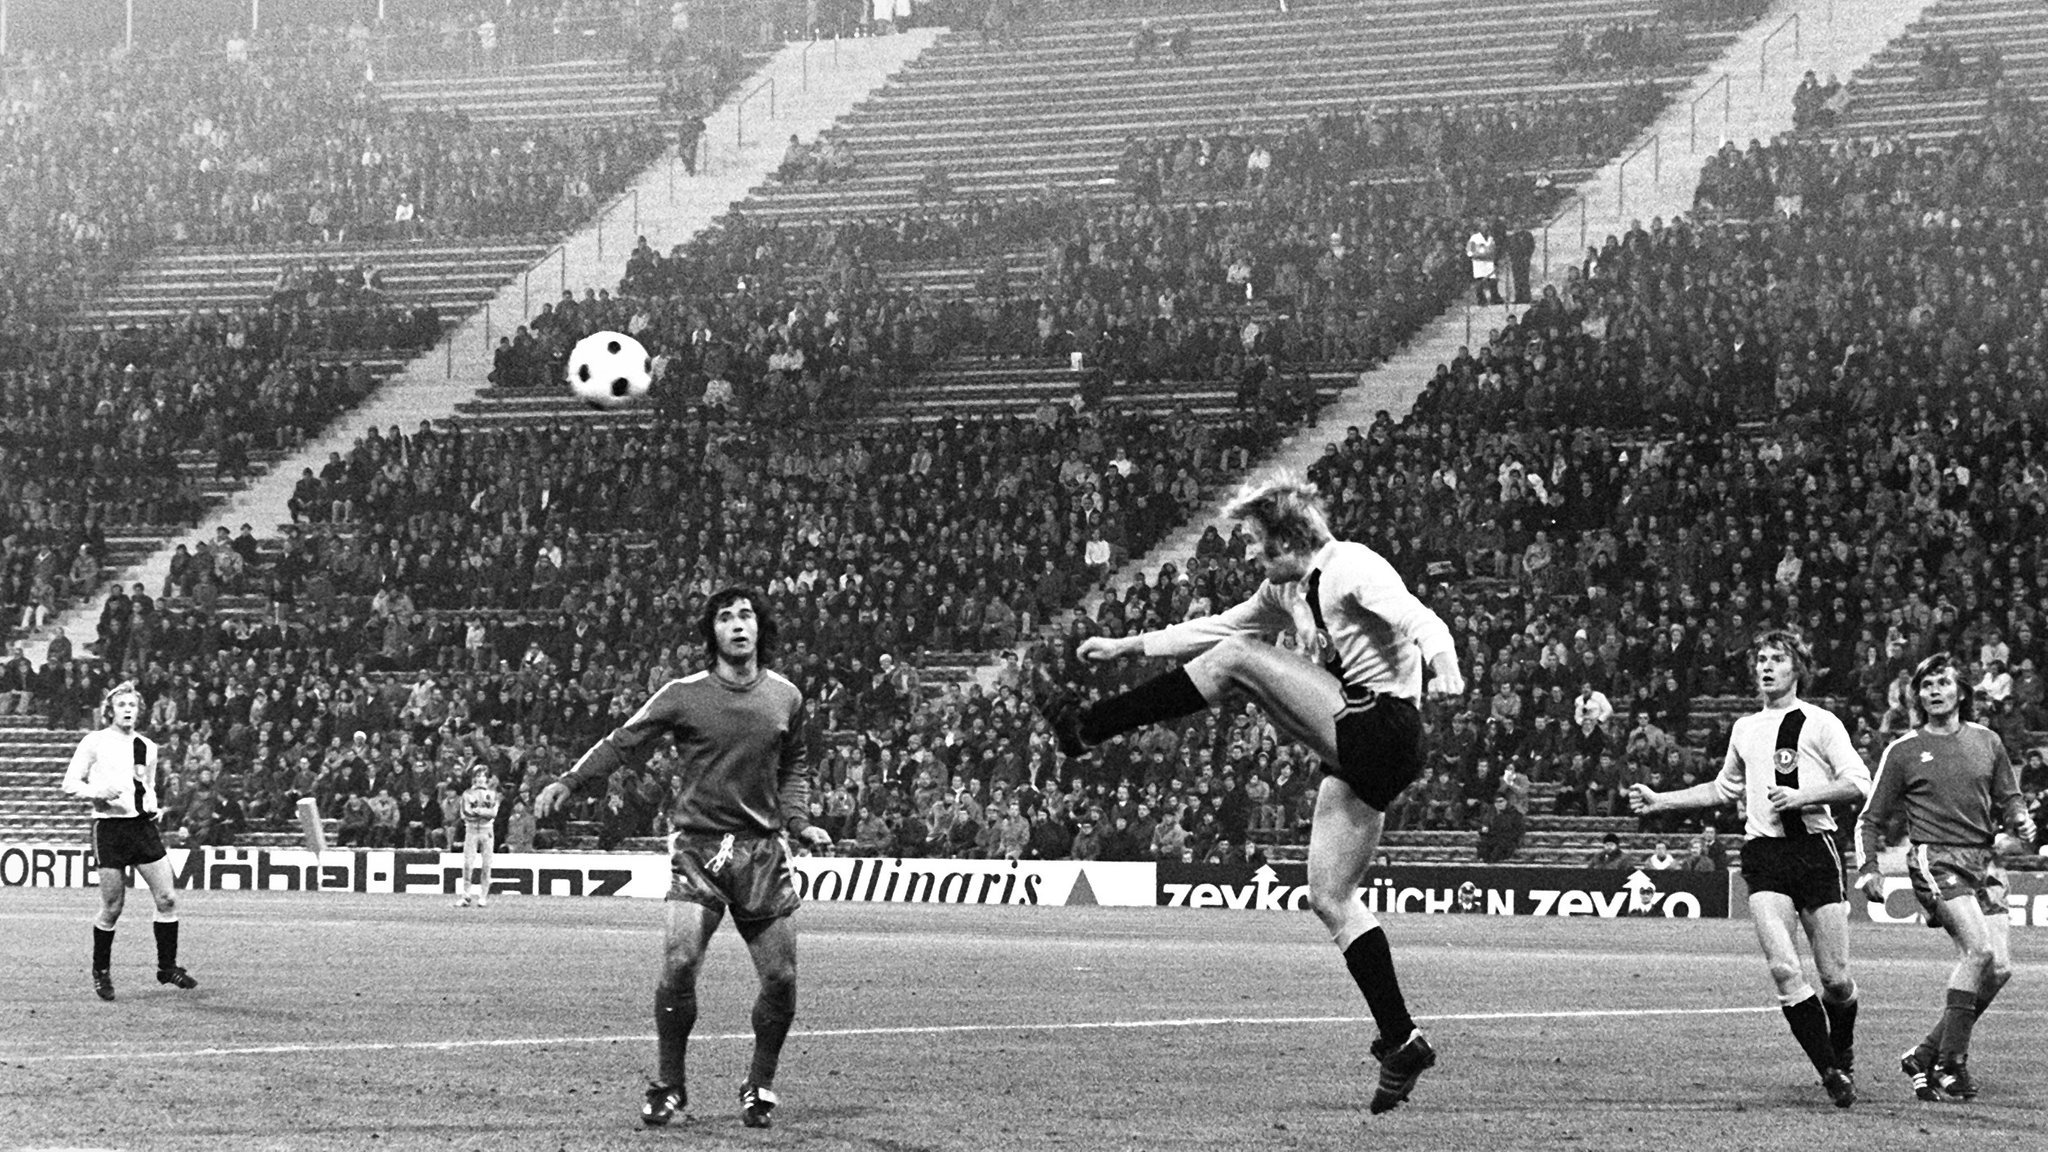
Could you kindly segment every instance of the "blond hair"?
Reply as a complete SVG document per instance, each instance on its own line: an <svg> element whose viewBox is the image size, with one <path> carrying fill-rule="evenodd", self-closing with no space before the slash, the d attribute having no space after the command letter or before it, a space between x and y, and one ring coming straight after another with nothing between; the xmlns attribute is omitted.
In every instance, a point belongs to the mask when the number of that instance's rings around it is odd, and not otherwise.
<svg viewBox="0 0 2048 1152"><path fill-rule="evenodd" d="M1270 545L1286 552L1307 554L1314 551L1333 537L1319 490L1302 472L1282 470L1246 482L1224 508L1224 514L1228 519L1254 522Z"/></svg>
<svg viewBox="0 0 2048 1152"><path fill-rule="evenodd" d="M121 681L110 688L103 694L99 710L111 721L113 703L119 697L125 695L134 695L139 709L146 701L136 682L131 679Z"/></svg>
<svg viewBox="0 0 2048 1152"><path fill-rule="evenodd" d="M1752 663L1764 648L1776 648L1785 653L1794 665L1796 683L1803 689L1813 670L1813 657L1810 647L1799 633L1789 628L1778 627L1764 630L1756 635L1752 642L1750 652ZM1914 686L1917 691L1917 679Z"/></svg>

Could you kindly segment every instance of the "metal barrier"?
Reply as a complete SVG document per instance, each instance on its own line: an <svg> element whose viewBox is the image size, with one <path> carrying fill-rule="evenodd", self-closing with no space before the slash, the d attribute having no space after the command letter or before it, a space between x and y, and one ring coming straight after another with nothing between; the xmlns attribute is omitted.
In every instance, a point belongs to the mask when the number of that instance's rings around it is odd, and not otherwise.
<svg viewBox="0 0 2048 1152"><path fill-rule="evenodd" d="M524 324L533 314L530 305L530 284L532 272L544 268L549 260L557 256L561 256L560 283L560 291L566 291L566 245L559 245L546 254L532 267L522 273L522 296L521 323Z"/></svg>
<svg viewBox="0 0 2048 1152"><path fill-rule="evenodd" d="M622 202L630 200L632 211L633 232L636 236L639 232L639 215L638 192L637 187L629 189L616 198L598 213L596 237L597 249L597 258L601 263L604 258L605 236L605 226L610 216L616 212Z"/></svg>
<svg viewBox="0 0 2048 1152"><path fill-rule="evenodd" d="M1543 279L1545 283L1550 282L1550 234L1552 227L1570 213L1575 203L1579 217L1579 243L1578 247L1581 252L1587 247L1588 219L1588 209L1585 197L1575 197L1573 202L1568 202L1564 208L1547 221L1542 227L1543 267Z"/></svg>
<svg viewBox="0 0 2048 1152"><path fill-rule="evenodd" d="M736 148L744 148L744 118L747 104L764 90L768 91L768 119L773 120L776 116L776 78L771 75L735 103L735 120Z"/></svg>
<svg viewBox="0 0 2048 1152"><path fill-rule="evenodd" d="M1622 217L1626 212L1627 166L1646 150L1651 150L1653 157L1653 187L1661 182L1661 135L1652 135L1649 139L1621 160L1617 167L1617 186L1616 217Z"/></svg>
<svg viewBox="0 0 2048 1152"><path fill-rule="evenodd" d="M1802 55L1800 44L1800 13L1793 12L1764 38L1759 48L1759 91L1767 84L1770 43L1783 32L1788 25L1792 28L1793 52L1795 57Z"/></svg>
<svg viewBox="0 0 2048 1152"><path fill-rule="evenodd" d="M1718 88L1722 90L1724 107L1723 114L1722 137L1727 137L1732 116L1732 85L1729 81L1733 73L1725 72L1691 102L1689 108L1689 137L1688 154L1696 152L1697 134L1697 111L1699 104Z"/></svg>

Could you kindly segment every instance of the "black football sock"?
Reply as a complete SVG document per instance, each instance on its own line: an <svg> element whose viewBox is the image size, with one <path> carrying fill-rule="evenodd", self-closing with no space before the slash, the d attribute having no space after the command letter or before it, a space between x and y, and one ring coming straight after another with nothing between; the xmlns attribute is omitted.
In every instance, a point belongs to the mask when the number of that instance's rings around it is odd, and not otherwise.
<svg viewBox="0 0 2048 1152"><path fill-rule="evenodd" d="M1940 1051L1948 1018L1946 1008L1923 1041L1914 1050L1915 1060L1924 1065L1931 1065ZM1977 994L1972 1005L1972 1016L1979 1019L1992 1003L2003 982L1986 991Z"/></svg>
<svg viewBox="0 0 2048 1152"><path fill-rule="evenodd" d="M1089 743L1099 743L1119 734L1205 710L1210 705L1184 669L1176 669L1146 681L1123 693L1084 707L1080 715L1080 736Z"/></svg>
<svg viewBox="0 0 2048 1152"><path fill-rule="evenodd" d="M659 1075L661 1084L682 1089L686 1084L686 1053L689 1037L697 1018L697 999L693 979L688 985L671 989L666 983L657 987L655 1015L659 1056Z"/></svg>
<svg viewBox="0 0 2048 1152"><path fill-rule="evenodd" d="M1826 1014L1836 1066L1850 1071L1853 1061L1854 1034L1859 1004L1852 985L1849 997L1838 1001L1824 994L1822 998L1822 1006Z"/></svg>
<svg viewBox="0 0 2048 1152"><path fill-rule="evenodd" d="M1828 1018L1817 995L1810 995L1797 1003L1784 1006L1782 1010L1794 1036L1818 1072L1825 1073L1834 1066L1834 1054L1829 1032Z"/></svg>
<svg viewBox="0 0 2048 1152"><path fill-rule="evenodd" d="M2009 979L2009 973L2007 976L1987 979L1981 982L1975 997L1974 1008L1974 1015L1980 1018L1997 996Z"/></svg>
<svg viewBox="0 0 2048 1152"><path fill-rule="evenodd" d="M779 1064L780 1055L795 1016L796 996L794 980L764 985L752 1010L752 1024L755 1036L755 1043L750 1069L749 1083L757 1087L772 1087Z"/></svg>
<svg viewBox="0 0 2048 1152"><path fill-rule="evenodd" d="M179 922L174 919L153 921L153 929L157 947L158 965L160 970L173 968L177 966Z"/></svg>
<svg viewBox="0 0 2048 1152"><path fill-rule="evenodd" d="M1946 1020L1946 1012L1937 1018L1933 1027L1924 1039L1912 1050L1915 1061L1924 1067L1931 1067L1938 1054Z"/></svg>
<svg viewBox="0 0 2048 1152"><path fill-rule="evenodd" d="M1415 1027L1400 989L1386 936L1382 927L1376 926L1352 942L1343 952L1345 962L1367 1003L1382 1039L1387 1045L1398 1046L1408 1039Z"/></svg>
<svg viewBox="0 0 2048 1152"><path fill-rule="evenodd" d="M110 968L111 956L115 933L113 929L102 928L95 924L93 930L92 966L95 971L106 971Z"/></svg>
<svg viewBox="0 0 2048 1152"><path fill-rule="evenodd" d="M1943 1059L1967 1056L1973 1028L1978 1015L1976 1007L1978 996L1969 990L1951 989L1947 993L1946 1007L1942 1020L1942 1034L1939 1046L1939 1054Z"/></svg>

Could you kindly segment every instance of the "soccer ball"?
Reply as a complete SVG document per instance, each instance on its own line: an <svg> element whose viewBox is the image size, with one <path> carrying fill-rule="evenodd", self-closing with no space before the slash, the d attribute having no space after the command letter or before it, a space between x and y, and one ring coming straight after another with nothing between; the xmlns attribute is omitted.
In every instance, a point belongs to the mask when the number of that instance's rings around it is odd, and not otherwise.
<svg viewBox="0 0 2048 1152"><path fill-rule="evenodd" d="M613 331L600 331L582 338L572 350L566 365L566 381L576 395L594 408L615 408L647 394L651 385L651 361L646 349L633 337Z"/></svg>

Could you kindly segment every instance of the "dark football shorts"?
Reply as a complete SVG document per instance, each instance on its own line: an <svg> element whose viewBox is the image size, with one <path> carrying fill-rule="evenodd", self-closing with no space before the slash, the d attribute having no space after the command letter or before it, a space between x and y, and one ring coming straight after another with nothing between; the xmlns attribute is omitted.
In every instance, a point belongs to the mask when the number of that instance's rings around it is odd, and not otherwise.
<svg viewBox="0 0 2048 1152"><path fill-rule="evenodd" d="M1336 719L1338 765L1322 765L1323 772L1345 782L1368 805L1383 812L1422 773L1421 722L1417 704L1402 697L1381 696L1365 707L1352 702Z"/></svg>
<svg viewBox="0 0 2048 1152"><path fill-rule="evenodd" d="M795 912L801 904L782 837L753 834L715 835L682 833L675 837L671 859L672 881L667 899L695 903L720 912L729 911L735 923L743 932L750 926L761 926Z"/></svg>
<svg viewBox="0 0 2048 1152"><path fill-rule="evenodd" d="M1823 832L1784 837L1756 836L1745 840L1741 854L1741 873L1750 893L1776 892L1790 898L1796 910L1810 910L1845 901L1841 862L1832 836Z"/></svg>
<svg viewBox="0 0 2048 1152"><path fill-rule="evenodd" d="M94 849L97 865L101 868L124 869L165 859L166 851L155 818L151 816L101 818L94 820Z"/></svg>
<svg viewBox="0 0 2048 1152"><path fill-rule="evenodd" d="M1921 905L1930 926L1943 927L1940 909L1947 901L1973 896L1985 916L2008 916L2007 885L1991 851L1985 848L1942 844L1913 844L1908 852L1908 869L1914 894Z"/></svg>

